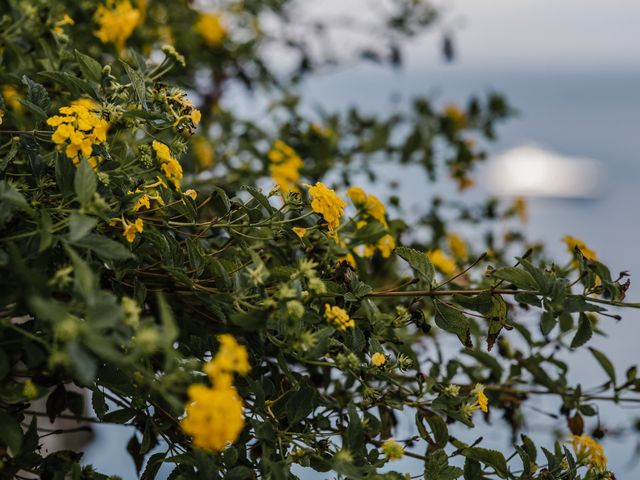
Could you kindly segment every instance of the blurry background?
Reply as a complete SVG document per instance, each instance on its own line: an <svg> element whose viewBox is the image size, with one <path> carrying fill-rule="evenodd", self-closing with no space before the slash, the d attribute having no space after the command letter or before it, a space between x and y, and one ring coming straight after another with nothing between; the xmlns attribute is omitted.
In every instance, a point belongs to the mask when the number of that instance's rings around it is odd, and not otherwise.
<svg viewBox="0 0 640 480"><path fill-rule="evenodd" d="M553 257L567 259L561 238L569 233L585 241L613 271L628 270L637 276L627 296L630 301L640 301L640 227L637 210L640 200L638 152L640 145L640 4L637 0L598 1L594 0L486 0L438 1L444 10L443 20L433 31L406 46L404 68L394 71L368 63L320 74L301 85L311 109L320 104L326 111L356 105L365 111L386 112L400 108L414 95L429 95L434 101L464 103L470 95L492 89L504 93L520 114L498 129L499 140L488 148L493 156L523 145L542 148L556 155L591 158L599 162L598 191L590 198L568 199L528 196L529 220L524 229L530 240L544 241ZM614 364L625 368L639 362L640 313L624 310L622 323L605 318L601 325L609 334L607 339L598 338L590 344L607 352ZM134 463L124 456L116 463L109 450L120 450L128 437L120 427L103 426L98 431L84 461L92 463L101 471L135 479ZM459 195L453 187L428 184L424 171L418 167L400 170L379 168L385 179L402 181L401 198L408 213L425 207L433 193ZM621 480L638 478L640 468L633 458L638 455L636 435L617 438L606 437L603 444L612 468ZM371 12L363 6L372 2L323 0L302 6L301 29L306 17L348 14L364 21ZM575 380L592 387L605 380L604 374L589 353L569 359ZM609 430L635 423L640 411L627 405L600 408ZM564 429L564 421L539 414L539 424L529 424L531 435L551 443L553 428ZM487 166L476 174L477 186L461 195L471 201L491 193ZM496 449L506 450L510 447L507 429L487 428L485 434ZM439 46L444 32L454 39L455 62L445 63ZM417 465L402 461L393 465L395 470L421 472ZM557 413L557 404L540 402L541 410ZM384 197L389 191L383 181L372 190ZM337 33L339 42L349 42L354 32ZM272 60L286 65L287 59L274 53ZM397 437L408 435L412 426L407 424ZM492 417L492 427L501 426L501 419ZM587 429L594 428L594 418L589 418ZM466 441L464 430L455 432Z"/></svg>

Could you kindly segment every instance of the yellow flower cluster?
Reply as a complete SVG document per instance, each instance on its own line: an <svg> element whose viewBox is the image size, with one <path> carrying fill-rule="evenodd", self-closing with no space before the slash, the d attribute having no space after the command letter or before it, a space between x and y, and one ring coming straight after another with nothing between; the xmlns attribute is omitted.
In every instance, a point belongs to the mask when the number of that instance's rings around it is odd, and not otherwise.
<svg viewBox="0 0 640 480"><path fill-rule="evenodd" d="M202 116L200 110L197 109L189 99L184 91L180 89L172 89L166 97L165 97L168 104L168 109L174 119L173 126L178 128L180 132L182 129L187 128L190 135L195 134L195 128L200 122Z"/></svg>
<svg viewBox="0 0 640 480"><path fill-rule="evenodd" d="M383 443L381 448L383 452L389 460L397 460L402 458L404 454L404 449L401 444L393 439L386 439Z"/></svg>
<svg viewBox="0 0 640 480"><path fill-rule="evenodd" d="M388 224L386 220L386 213L384 205L375 195L368 194L362 189L358 187L350 187L347 191L347 195L355 205L363 210L364 215L374 219L388 229ZM371 256L378 250L384 258L389 258L396 245L395 240L392 235L386 234L377 241L376 245L365 245L361 255L366 257Z"/></svg>
<svg viewBox="0 0 640 480"><path fill-rule="evenodd" d="M567 246L569 253L573 254L576 248L578 248L586 259L592 261L597 261L598 259L596 252L588 247L586 245L584 242L572 236L565 235L562 240Z"/></svg>
<svg viewBox="0 0 640 480"><path fill-rule="evenodd" d="M217 452L222 451L228 443L234 442L244 427L244 420L242 406L242 401L237 392L232 386L213 388L209 388L203 385L197 384L189 387L187 392L190 402L186 408L186 416L180 424L184 432L193 438L193 443L196 447Z"/></svg>
<svg viewBox="0 0 640 480"><path fill-rule="evenodd" d="M216 386L223 384L231 384L233 372L242 375L246 375L250 370L250 365L247 349L242 345L238 344L234 337L228 334L224 334L217 337L220 343L220 347L215 357L205 365L204 370Z"/></svg>
<svg viewBox="0 0 640 480"><path fill-rule="evenodd" d="M220 347L215 357L205 365L204 370L209 376L213 386L210 388L204 385L198 384L189 387L188 392L190 402L186 408L186 415L181 424L183 431L192 437L194 445L202 449L218 452L224 450L227 444L235 441L244 427L244 420L242 400L232 384L233 373L244 375L250 370L247 350L230 335L224 334L218 337Z"/></svg>
<svg viewBox="0 0 640 480"><path fill-rule="evenodd" d="M280 140L276 140L273 145L268 154L268 158L270 163L269 167L270 173L274 181L279 187L281 191L285 194L292 190L296 191L300 176L298 171L303 167L303 162L296 152L288 145L284 142Z"/></svg>
<svg viewBox="0 0 640 480"><path fill-rule="evenodd" d="M141 11L133 7L129 0L106 0L106 5L98 5L95 16L97 22L100 28L94 34L104 43L114 43L118 52L122 52L125 46L126 41L133 33L136 27L141 23L143 16Z"/></svg>
<svg viewBox="0 0 640 480"><path fill-rule="evenodd" d="M383 353L379 352L375 352L372 356L371 358L371 362L375 367L379 367L383 366L386 362L386 357Z"/></svg>
<svg viewBox="0 0 640 480"><path fill-rule="evenodd" d="M20 101L23 97L13 85L5 84L0 89L5 102L9 108L18 113L22 112L23 106Z"/></svg>
<svg viewBox="0 0 640 480"><path fill-rule="evenodd" d="M334 190L328 188L321 182L317 182L314 187L307 184L304 185L309 187L309 193L312 199L311 207L314 212L321 214L328 225L329 232L333 232L339 226L340 220L344 213L345 202L336 194Z"/></svg>
<svg viewBox="0 0 640 480"><path fill-rule="evenodd" d="M579 435L571 435L569 443L571 444L576 455L580 461L588 463L593 468L600 471L606 470L607 464L607 458L604 454L603 448L593 439L585 434Z"/></svg>
<svg viewBox="0 0 640 480"><path fill-rule="evenodd" d="M198 19L195 24L195 30L204 40L208 45L213 47L218 45L223 41L226 36L227 32L220 15L217 13L204 13L199 15Z"/></svg>
<svg viewBox="0 0 640 480"><path fill-rule="evenodd" d="M355 328L355 321L349 317L348 313L343 309L337 306L330 306L329 304L325 304L325 316L328 322L334 325L337 329L341 331L345 331L349 328Z"/></svg>
<svg viewBox="0 0 640 480"><path fill-rule="evenodd" d="M106 120L102 119L97 112L97 105L90 100L82 99L59 109L60 115L52 116L47 120L47 124L56 128L51 138L59 150L63 148L66 155L77 166L80 161L80 154L88 160L92 167L96 168L98 159L92 156L93 145L99 145L106 141L109 124Z"/></svg>
<svg viewBox="0 0 640 480"><path fill-rule="evenodd" d="M129 191L128 195L137 195L142 194L137 198L136 202L132 208L131 211L135 213L142 209L151 209L151 201L156 201L158 205L162 206L166 205L162 197L156 188L160 186L167 188L166 183L158 177L158 181L144 186L143 189L138 188L134 191Z"/></svg>
<svg viewBox="0 0 640 480"><path fill-rule="evenodd" d="M454 273L456 269L456 264L454 260L440 249L436 249L427 253L428 258L435 268L447 275L450 275Z"/></svg>
<svg viewBox="0 0 640 480"><path fill-rule="evenodd" d="M465 113L458 106L454 104L447 104L443 110L443 114L446 118L450 120L456 128L463 128L466 124L467 121Z"/></svg>
<svg viewBox="0 0 640 480"><path fill-rule="evenodd" d="M447 236L447 240L449 248L455 257L464 260L468 259L468 252L467 247L464 241L458 234L454 233L449 233Z"/></svg>
<svg viewBox="0 0 640 480"><path fill-rule="evenodd" d="M157 159L160 161L161 169L169 181L173 183L176 189L180 191L180 182L183 176L183 171L180 164L172 155L169 147L165 144L156 140L152 141L152 147L156 154Z"/></svg>
<svg viewBox="0 0 640 480"><path fill-rule="evenodd" d="M204 170L210 167L214 164L215 158L215 153L213 147L207 138L199 135L194 137L192 141L193 146L193 150L198 166L200 170Z"/></svg>

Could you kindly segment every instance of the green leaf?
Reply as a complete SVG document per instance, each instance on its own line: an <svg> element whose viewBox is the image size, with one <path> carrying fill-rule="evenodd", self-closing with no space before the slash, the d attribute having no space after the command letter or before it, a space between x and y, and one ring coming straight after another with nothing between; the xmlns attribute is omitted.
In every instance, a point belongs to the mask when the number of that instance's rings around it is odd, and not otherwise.
<svg viewBox="0 0 640 480"><path fill-rule="evenodd" d="M97 219L96 218L80 214L76 212L73 212L70 217L69 225L70 231L69 235L69 239L71 242L75 242L83 238L94 228L97 223Z"/></svg>
<svg viewBox="0 0 640 480"><path fill-rule="evenodd" d="M23 436L23 432L18 421L15 418L4 412L0 412L0 441L9 448L13 456L15 456L20 452Z"/></svg>
<svg viewBox="0 0 640 480"><path fill-rule="evenodd" d="M290 424L292 425L305 418L310 414L314 407L315 399L315 389L309 387L305 387L292 394L287 402L286 409Z"/></svg>
<svg viewBox="0 0 640 480"><path fill-rule="evenodd" d="M466 457L464 465L464 480L483 480L482 471L482 467L480 463L476 460Z"/></svg>
<svg viewBox="0 0 640 480"><path fill-rule="evenodd" d="M440 448L444 448L447 444L449 439L448 427L444 421L440 416L436 415L431 415L433 416L425 417L432 431L436 446Z"/></svg>
<svg viewBox="0 0 640 480"><path fill-rule="evenodd" d="M552 331L556 324L556 320L553 314L550 312L544 311L541 316L540 328L542 335L546 336Z"/></svg>
<svg viewBox="0 0 640 480"><path fill-rule="evenodd" d="M160 292L156 296L158 304L160 318L163 328L163 339L164 343L167 348L172 348L173 342L177 339L179 332L177 325L175 322L173 315L167 302L163 294Z"/></svg>
<svg viewBox="0 0 640 480"><path fill-rule="evenodd" d="M150 456L147 462L144 470L140 478L142 480L154 480L156 477L162 465L166 455L166 452L159 452Z"/></svg>
<svg viewBox="0 0 640 480"><path fill-rule="evenodd" d="M104 393L97 388L99 387L95 387L92 392L92 396L91 401L92 407L98 419L103 419L108 409L106 402Z"/></svg>
<svg viewBox="0 0 640 480"><path fill-rule="evenodd" d="M466 448L461 452L465 457L473 459L493 468L498 476L502 478L508 478L508 469L505 457L501 452L494 450L487 449L476 447L471 448Z"/></svg>
<svg viewBox="0 0 640 480"><path fill-rule="evenodd" d="M70 358L73 371L75 377L80 384L84 386L90 386L95 378L97 371L97 363L95 358L86 350L75 342L74 342L69 345L67 350Z"/></svg>
<svg viewBox="0 0 640 480"><path fill-rule="evenodd" d="M611 380L614 386L616 385L616 374L614 366L606 355L600 351L592 347L588 348Z"/></svg>
<svg viewBox="0 0 640 480"><path fill-rule="evenodd" d="M47 210L43 209L40 212L40 219L39 223L40 235L40 242L38 250L39 254L43 252L52 244L53 238L53 228L50 214Z"/></svg>
<svg viewBox="0 0 640 480"><path fill-rule="evenodd" d="M107 423L124 424L131 420L136 414L136 410L129 408L124 408L107 413L103 418L103 422Z"/></svg>
<svg viewBox="0 0 640 480"><path fill-rule="evenodd" d="M463 474L463 470L457 467L449 466L448 461L448 457L446 453L443 449L438 449L429 455L425 464L425 469L424 476L425 480L454 480L458 478Z"/></svg>
<svg viewBox="0 0 640 480"><path fill-rule="evenodd" d="M74 53L79 66L83 74L87 79L95 82L100 84L102 77L102 67L100 63L91 57L82 53L75 49Z"/></svg>
<svg viewBox="0 0 640 480"><path fill-rule="evenodd" d="M453 308L438 302L434 302L435 312L435 322L438 327L448 332L456 334L466 346L469 342L469 338L470 323L468 318L461 312Z"/></svg>
<svg viewBox="0 0 640 480"><path fill-rule="evenodd" d="M396 253L402 258L409 263L409 264L421 280L425 282L427 285L431 286L434 278L434 268L426 254L417 250L407 247L402 246L395 249Z"/></svg>
<svg viewBox="0 0 640 480"><path fill-rule="evenodd" d="M47 116L46 112L49 107L51 102L47 91L43 85L33 81L25 75L23 75L22 82L27 88L27 94L28 102L24 103L32 106L36 106L45 116Z"/></svg>
<svg viewBox="0 0 640 480"><path fill-rule="evenodd" d="M563 306L565 311L570 312L598 312L605 311L606 309L597 305L593 304L587 302L585 298L581 296L570 296L565 299Z"/></svg>
<svg viewBox="0 0 640 480"><path fill-rule="evenodd" d="M146 110L146 88L143 74L133 68L125 62L121 61L130 80L133 88L135 97L139 103L141 103Z"/></svg>
<svg viewBox="0 0 640 480"><path fill-rule="evenodd" d="M577 348L583 345L590 340L593 334L592 325L590 320L586 314L581 313L579 318L578 327L575 335L571 343L571 348Z"/></svg>
<svg viewBox="0 0 640 480"><path fill-rule="evenodd" d="M535 291L538 290L538 285L534 278L525 270L510 266L497 269L492 272L491 276L508 282L523 290L531 290Z"/></svg>
<svg viewBox="0 0 640 480"><path fill-rule="evenodd" d="M93 251L102 258L108 260L126 260L134 257L134 255L122 244L101 235L95 234L89 234L79 240L72 243L74 246L86 248Z"/></svg>
<svg viewBox="0 0 640 480"><path fill-rule="evenodd" d="M75 192L80 203L84 206L92 200L97 188L97 181L95 173L85 158L83 158L77 168L74 180L74 186Z"/></svg>

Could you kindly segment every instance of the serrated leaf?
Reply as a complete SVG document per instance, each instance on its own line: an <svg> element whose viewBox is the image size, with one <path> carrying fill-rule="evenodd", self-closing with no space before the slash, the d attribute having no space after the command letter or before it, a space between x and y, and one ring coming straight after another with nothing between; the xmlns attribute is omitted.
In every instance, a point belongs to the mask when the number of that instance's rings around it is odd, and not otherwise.
<svg viewBox="0 0 640 480"><path fill-rule="evenodd" d="M525 270L510 266L506 267L503 267L493 271L491 276L508 282L523 290L531 290L535 291L538 290L538 285L534 278Z"/></svg>
<svg viewBox="0 0 640 480"><path fill-rule="evenodd" d="M144 80L144 76L138 71L133 68L125 62L121 61L122 64L131 82L134 91L134 95L138 102L146 109L146 88Z"/></svg>
<svg viewBox="0 0 640 480"><path fill-rule="evenodd" d="M438 302L434 303L435 313L435 322L438 327L448 332L456 334L461 340L463 344L467 344L467 339L469 335L470 325L469 319L461 312L453 308Z"/></svg>
<svg viewBox="0 0 640 480"><path fill-rule="evenodd" d="M88 79L97 83L101 83L102 73L102 67L100 63L91 57L82 53L75 49L75 56L79 66L84 76Z"/></svg>
<svg viewBox="0 0 640 480"><path fill-rule="evenodd" d="M425 253L408 247L401 246L396 248L395 252L409 264L420 279L430 286L433 281L435 272L432 264Z"/></svg>
<svg viewBox="0 0 640 480"><path fill-rule="evenodd" d="M579 318L578 327L575 335L572 340L571 344L571 348L577 348L583 345L590 340L593 334L592 325L590 320L586 314L581 313Z"/></svg>
<svg viewBox="0 0 640 480"><path fill-rule="evenodd" d="M425 417L431 429L435 443L439 448L443 448L447 445L449 438L449 434L447 425L441 417L437 415L433 415Z"/></svg>
<svg viewBox="0 0 640 480"><path fill-rule="evenodd" d="M508 478L508 469L505 457L502 453L496 450L485 449L485 448L474 447L472 448L466 448L461 452L465 457L473 459L493 468L498 476L502 478Z"/></svg>

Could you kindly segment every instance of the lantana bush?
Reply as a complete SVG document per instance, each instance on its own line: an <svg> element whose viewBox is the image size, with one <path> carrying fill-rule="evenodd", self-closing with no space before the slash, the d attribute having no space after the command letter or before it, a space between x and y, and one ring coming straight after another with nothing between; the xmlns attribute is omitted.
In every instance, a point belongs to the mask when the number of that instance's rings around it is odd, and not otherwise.
<svg viewBox="0 0 640 480"><path fill-rule="evenodd" d="M605 454L607 418L601 418L599 404L639 401L637 368L616 366L589 341L615 326L629 289L628 273L614 274L582 240L566 235L566 254L555 260L522 233L526 201L473 200L474 172L498 126L515 111L499 93L487 92L459 105L423 97L403 101L383 115L361 110L333 111L299 96L305 79L363 61L398 69L405 44L439 24L441 12L425 0L389 0L345 17L307 18L303 3L289 0L223 0L212 2L141 0L0 0L0 478L107 479L84 460L82 452L63 447L66 436L95 424L121 424L128 440L109 449L113 464L131 462L142 479L151 480L161 473L171 479L298 479L313 471L322 478L377 479L612 479ZM405 170L423 174L422 211L408 211L384 172ZM556 440L534 442L525 429L536 417L541 396L555 404ZM566 361L574 350L587 352L597 367L590 385L577 384ZM510 434L511 446L498 450L481 438L488 425ZM43 448L50 436L60 437L61 449ZM451 38L443 38L445 55L451 57Z"/></svg>

